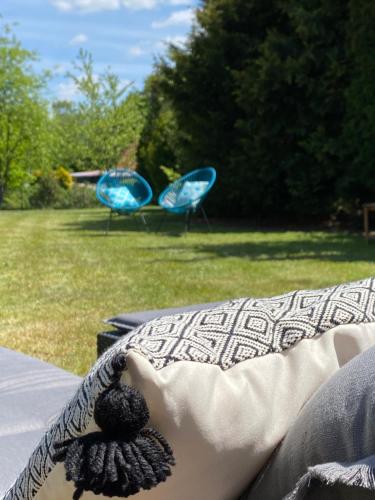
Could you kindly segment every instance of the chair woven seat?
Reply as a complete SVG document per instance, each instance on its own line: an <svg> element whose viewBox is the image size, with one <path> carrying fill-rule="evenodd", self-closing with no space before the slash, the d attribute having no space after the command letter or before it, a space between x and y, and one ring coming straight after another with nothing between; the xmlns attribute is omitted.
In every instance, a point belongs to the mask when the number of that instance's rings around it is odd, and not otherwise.
<svg viewBox="0 0 375 500"><path fill-rule="evenodd" d="M208 224L208 219L203 209L202 204L208 193L214 184L216 179L216 170L212 167L204 167L195 170L183 176L168 186L160 195L158 201L159 205L168 212L176 214L185 214L187 218L187 229L190 224L190 215L200 208Z"/></svg>
<svg viewBox="0 0 375 500"><path fill-rule="evenodd" d="M150 186L144 178L136 172L129 169L114 169L105 173L98 182L96 190L97 199L104 205L110 209L110 217L108 223L108 230L112 212L120 214L130 215L138 211L150 202L153 194ZM141 215L142 220L145 224L145 218Z"/></svg>
<svg viewBox="0 0 375 500"><path fill-rule="evenodd" d="M136 211L151 201L152 195L152 189L145 179L136 172L128 169L114 169L104 174L100 179L98 183L96 192L98 200L103 204L113 210L123 213L131 213Z"/></svg>

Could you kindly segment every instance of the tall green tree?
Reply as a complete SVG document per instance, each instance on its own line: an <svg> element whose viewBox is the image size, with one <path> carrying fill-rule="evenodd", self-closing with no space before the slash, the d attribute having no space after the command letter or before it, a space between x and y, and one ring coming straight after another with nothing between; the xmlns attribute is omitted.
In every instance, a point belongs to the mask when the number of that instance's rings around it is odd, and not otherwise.
<svg viewBox="0 0 375 500"><path fill-rule="evenodd" d="M356 197L362 199L375 196L375 187L370 179L374 154L375 113L373 104L375 93L374 35L375 3L367 0L203 0L197 14L197 21L185 48L172 47L168 58L159 64L157 71L160 75L160 92L172 111L178 133L174 135L176 162L187 168L210 163L218 169L218 187L208 199L215 204L216 212L264 216L280 214L290 217L325 217L334 210L338 200Z"/></svg>
<svg viewBox="0 0 375 500"><path fill-rule="evenodd" d="M211 164L218 170L218 188L210 195L209 200L214 202L217 213L231 211L245 213L241 203L247 195L245 189L251 181L251 170L258 168L238 159L243 147L238 125L244 114L238 95L240 83L239 72L245 68L248 61L254 60L259 55L260 45L271 26L282 25L284 20L275 0L266 0L261 3L255 0L211 0L202 3L202 7L197 14L197 23L185 48L171 47L169 59L160 64L160 71L164 78L162 89L165 95L170 101L174 111L181 140L179 142L180 156L179 160L186 170L200 165Z"/></svg>
<svg viewBox="0 0 375 500"><path fill-rule="evenodd" d="M2 25L0 29L0 205L2 204L4 197L11 187L19 187L35 166L41 167L47 161L48 153L43 142L46 133L48 116L46 103L41 96L45 81L44 77L37 75L31 66L37 55L23 48L8 26Z"/></svg>
<svg viewBox="0 0 375 500"><path fill-rule="evenodd" d="M103 169L116 166L125 150L138 141L144 123L145 105L142 96L136 92L128 92L132 84L122 84L118 76L109 70L100 76L95 74L93 60L91 54L81 50L76 61L72 72L67 75L77 88L77 100L73 102L55 102L53 106L54 120L56 132L56 161L72 169L77 170L92 168L99 168Z"/></svg>
<svg viewBox="0 0 375 500"><path fill-rule="evenodd" d="M282 24L270 26L258 47L259 53L247 59L242 69L236 73L236 101L243 115L237 120L235 130L242 141L233 157L239 165L247 166L245 175L249 186L248 196L243 202L243 209L248 212L256 210L271 214L275 206L288 215L293 214L323 216L331 212L338 194L336 180L342 173L342 164L339 160L342 130L345 111L345 93L348 83L348 57L345 46L348 12L346 3L341 0L301 0L297 2L279 3L278 8L283 20Z"/></svg>
<svg viewBox="0 0 375 500"><path fill-rule="evenodd" d="M81 117L79 111L74 103L68 100L60 100L52 102L52 118L53 140L54 166L63 166L71 170L80 170L85 164L87 152L85 146L83 151L84 142L81 137Z"/></svg>
<svg viewBox="0 0 375 500"><path fill-rule="evenodd" d="M344 125L342 145L342 163L346 167L340 181L340 191L341 197L352 205L375 200L375 182L374 169L375 147L375 9L375 3L371 0L350 0L349 5L350 19L348 27L347 50L350 57L350 63L349 70L351 74L350 83L346 92L346 111Z"/></svg>
<svg viewBox="0 0 375 500"><path fill-rule="evenodd" d="M160 88L161 82L161 76L156 70L146 81L143 94L147 105L147 114L144 127L141 134L138 151L138 160L140 172L144 174L151 182L156 192L160 192L168 182L168 178L161 167L171 168L177 172L180 167L177 161L177 154L178 142L177 137L178 133L173 109L169 100L165 98Z"/></svg>

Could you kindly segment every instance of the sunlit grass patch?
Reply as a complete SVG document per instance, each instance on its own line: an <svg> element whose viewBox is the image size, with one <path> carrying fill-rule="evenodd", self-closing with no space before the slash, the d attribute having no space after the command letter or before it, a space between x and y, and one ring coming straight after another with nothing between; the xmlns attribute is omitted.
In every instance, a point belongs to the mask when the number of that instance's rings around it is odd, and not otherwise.
<svg viewBox="0 0 375 500"><path fill-rule="evenodd" d="M107 212L102 209L81 210L0 211L0 345L25 352L80 374L85 373L96 356L96 334L103 329L102 319L121 312L160 308L228 299L243 296L269 296L300 288L317 288L373 275L375 270L375 244L369 244L359 235L318 231L263 231L247 229L244 225L221 225L214 221L212 233L207 233L204 224L197 222L186 236L182 220L170 218L159 233L155 232L161 214L154 208L146 211L151 229L149 233L140 230L132 218L119 217L114 220L111 232L105 235Z"/></svg>

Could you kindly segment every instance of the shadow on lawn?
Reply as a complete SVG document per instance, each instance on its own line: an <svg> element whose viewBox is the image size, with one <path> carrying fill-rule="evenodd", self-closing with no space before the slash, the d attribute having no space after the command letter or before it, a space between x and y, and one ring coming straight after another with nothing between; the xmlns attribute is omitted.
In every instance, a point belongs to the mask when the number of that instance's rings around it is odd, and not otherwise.
<svg viewBox="0 0 375 500"><path fill-rule="evenodd" d="M269 233L285 233L284 229L267 229L251 228L243 225L237 226L213 224L211 234L227 234L229 242L231 235L248 235L252 230L258 234L264 234L264 240L214 244L209 242L193 243L187 238L182 245L177 246L166 245L152 246L152 250L156 253L172 250L180 252L180 256L170 258L165 253L161 258L151 259L150 262L181 263L187 264L211 259L236 257L255 261L266 261L315 260L337 262L375 262L375 244L366 242L363 237L357 234L341 233L319 231L320 235L305 230L306 238L301 239L302 228L297 230L298 235L294 241L292 237L284 241L267 241ZM117 237L122 235L129 238L128 232L136 232L145 231L141 221L135 221L136 215L131 217L121 216L116 217L112 220L110 233L105 235L106 223L106 215L104 211L100 217L97 212L95 218L86 217L65 225L68 231L87 231L87 237L108 237L112 234ZM184 219L171 216L164 224L161 232L156 234L179 237L184 235ZM157 210L144 211L149 225L151 235L155 234L155 229L158 227L162 213ZM203 221L196 220L191 229L191 234L207 234L207 227ZM137 245L137 249L149 250L150 246L141 246ZM293 231L288 230L289 234L293 235Z"/></svg>
<svg viewBox="0 0 375 500"><path fill-rule="evenodd" d="M160 223L163 217L163 213L161 210L154 209L150 210L145 210L142 212L146 218L147 222L147 228L143 224L139 213L129 216L120 215L114 214L111 221L109 235L113 232L118 236L123 232L147 232L147 229L152 233L164 234L170 236L175 236L179 237L185 235L185 221L183 216L167 215L160 229ZM90 231L89 236L107 236L106 232L108 217L108 212L101 211L94 214L89 212L86 214L93 217L84 217L64 225L67 230L76 231ZM194 217L191 227L190 233L207 233L208 229L206 224L203 219ZM249 232L249 227L239 227L211 225L211 232L216 233L225 233L232 229L236 232ZM94 232L98 234L91 234Z"/></svg>
<svg viewBox="0 0 375 500"><path fill-rule="evenodd" d="M203 218L196 215L192 217L191 226L189 233L194 234L223 234L232 233L239 234L254 231L259 233L263 232L282 233L286 231L304 231L321 230L320 226L316 227L298 227L294 226L286 227L282 226L261 228L259 225L252 224L245 220L239 219L218 219L210 218L210 231ZM185 234L185 221L184 216L179 215L167 214L163 211L155 207L142 209L142 214L146 217L148 228L151 234L156 234L172 236L180 236ZM93 236L92 232L98 232L97 236L102 236L106 234L107 223L109 212L104 210L98 211L99 210L91 211L87 209L84 217L78 219L72 222L64 224L66 230L75 231L87 231L92 233L88 236ZM123 232L146 232L146 229L141 220L139 213L128 216L113 214L109 234L112 232L118 236ZM160 222L164 220L160 229Z"/></svg>
<svg viewBox="0 0 375 500"><path fill-rule="evenodd" d="M305 239L305 240L266 242L244 242L214 245L210 244L200 245L196 248L196 251L211 254L223 258L236 257L249 259L255 261L269 261L314 260L338 262L357 262L359 261L375 263L375 246L369 245L363 240L357 236L341 236L326 234L325 240L321 241Z"/></svg>
<svg viewBox="0 0 375 500"><path fill-rule="evenodd" d="M206 254L205 256L189 257L180 256L172 259L165 256L149 262L183 263L188 263L219 258L239 258L262 262L271 261L290 261L315 260L335 262L362 262L375 263L375 246L369 245L365 242L357 242L354 236L352 241L330 241L328 236L328 242L320 242L305 240L278 242L241 242L230 244L216 244L184 245L184 250L188 252L202 253ZM170 247L153 247L154 251L170 249L181 250L181 247L174 248Z"/></svg>
<svg viewBox="0 0 375 500"><path fill-rule="evenodd" d="M321 236L316 236L307 232L304 239L299 238L302 231L298 231L298 237L284 241L265 241L270 231L256 231L265 235L265 240L251 241L243 241L232 243L226 243L214 244L210 243L192 244L187 243L183 246L166 247L170 250L181 251L181 256L170 259L166 256L152 261L155 262L183 262L187 263L204 260L211 260L217 258L239 258L262 262L271 261L288 261L315 260L335 262L362 262L375 263L375 244L367 243L361 236L341 233L320 232ZM152 247L156 252L165 250L166 246ZM186 252L193 253L197 255L194 259L190 256L185 257ZM232 230L227 235L237 232Z"/></svg>

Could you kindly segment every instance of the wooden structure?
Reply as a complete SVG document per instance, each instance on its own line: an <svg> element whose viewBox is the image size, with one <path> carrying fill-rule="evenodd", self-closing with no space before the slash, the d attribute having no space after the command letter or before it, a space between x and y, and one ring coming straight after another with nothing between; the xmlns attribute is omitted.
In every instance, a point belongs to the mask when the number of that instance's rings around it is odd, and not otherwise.
<svg viewBox="0 0 375 500"><path fill-rule="evenodd" d="M364 236L368 241L370 237L374 237L375 236L375 232L371 232L369 229L369 216L370 212L375 212L375 203L368 203L363 205L364 225Z"/></svg>

